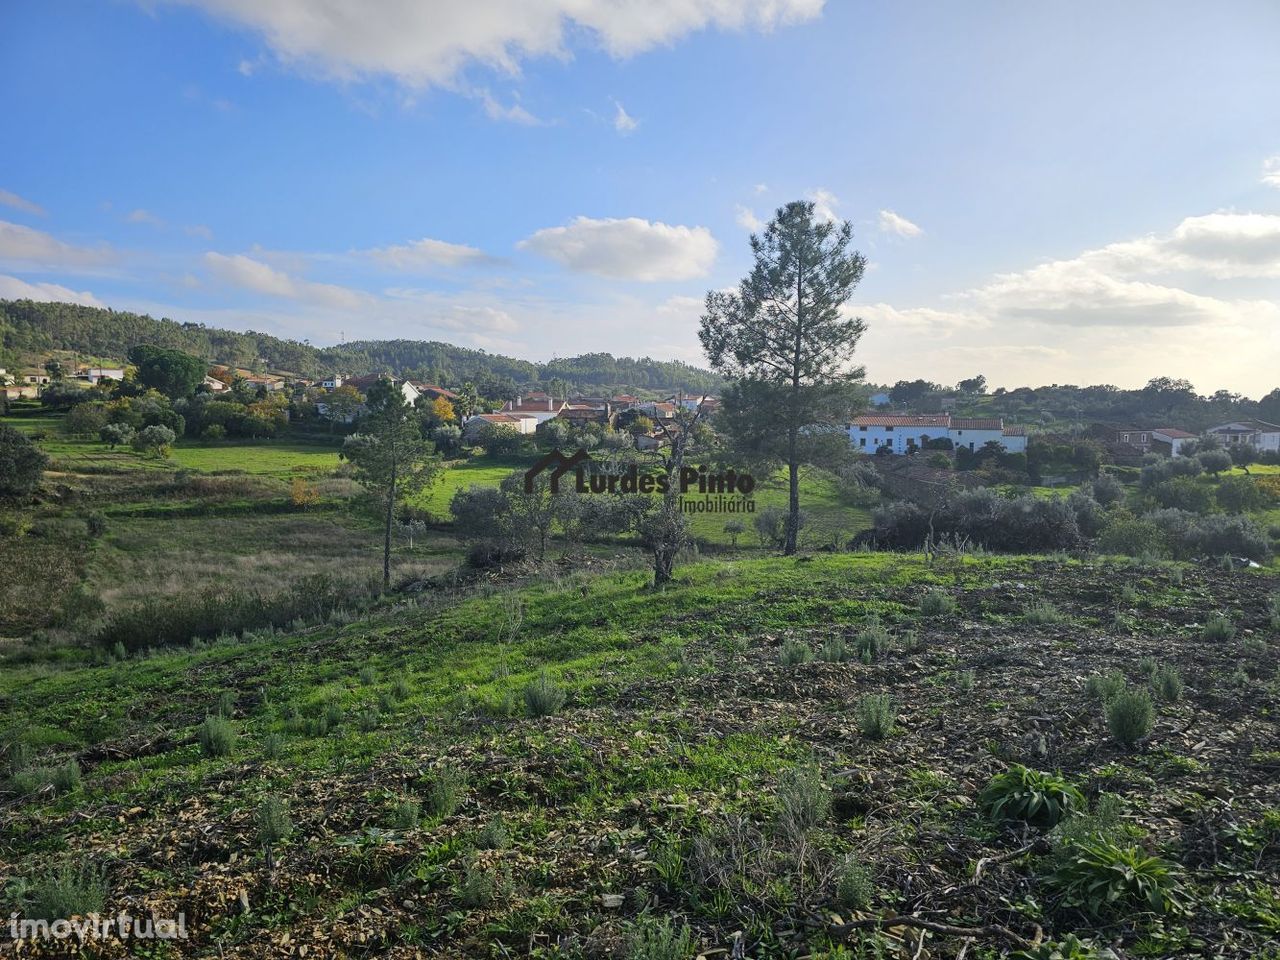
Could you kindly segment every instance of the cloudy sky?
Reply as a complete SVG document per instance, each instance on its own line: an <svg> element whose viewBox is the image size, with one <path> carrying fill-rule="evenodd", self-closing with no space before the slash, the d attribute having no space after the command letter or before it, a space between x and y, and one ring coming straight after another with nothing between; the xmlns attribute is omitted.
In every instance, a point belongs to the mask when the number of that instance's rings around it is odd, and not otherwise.
<svg viewBox="0 0 1280 960"><path fill-rule="evenodd" d="M986 375L993 384L1141 383L1158 374L1189 378L1204 393L1224 386L1258 396L1280 383L1280 3L1257 2L926 0L4 0L0 12L0 296L74 300L328 343L371 336L437 339L538 359L595 351L700 361L695 328L705 291L734 285L749 265L747 238L784 201L809 197L823 215L850 220L871 268L850 308L870 323L860 353L874 381Z"/></svg>

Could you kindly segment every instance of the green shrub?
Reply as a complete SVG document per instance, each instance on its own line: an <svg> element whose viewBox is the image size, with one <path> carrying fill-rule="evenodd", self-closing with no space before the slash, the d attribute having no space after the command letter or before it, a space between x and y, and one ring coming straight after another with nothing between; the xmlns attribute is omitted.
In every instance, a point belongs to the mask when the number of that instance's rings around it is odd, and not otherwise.
<svg viewBox="0 0 1280 960"><path fill-rule="evenodd" d="M1038 601L1023 607L1022 620L1030 625L1050 625L1059 623L1064 620L1064 615L1052 603L1045 601Z"/></svg>
<svg viewBox="0 0 1280 960"><path fill-rule="evenodd" d="M1241 645L1241 649L1245 656L1251 659L1260 660L1265 659L1269 653L1269 647L1265 640L1255 637L1249 637L1244 639Z"/></svg>
<svg viewBox="0 0 1280 960"><path fill-rule="evenodd" d="M19 773L27 768L31 763L33 752L29 744L24 740L15 738L5 742L3 748L5 764L9 773L14 774Z"/></svg>
<svg viewBox="0 0 1280 960"><path fill-rule="evenodd" d="M1092 675L1086 682L1085 693L1091 699L1103 704L1108 703L1124 690L1126 685L1126 679L1121 672L1113 668L1105 673Z"/></svg>
<svg viewBox="0 0 1280 960"><path fill-rule="evenodd" d="M965 670L958 672L955 676L955 684L958 691L963 694L968 694L972 692L976 683L976 675L974 670Z"/></svg>
<svg viewBox="0 0 1280 960"><path fill-rule="evenodd" d="M1129 607L1133 607L1138 605L1140 601L1140 594L1132 585L1126 584L1122 588L1119 594L1119 599L1121 603Z"/></svg>
<svg viewBox="0 0 1280 960"><path fill-rule="evenodd" d="M402 701L408 698L412 692L412 688L406 677L398 677L393 684L391 692L393 697L398 701Z"/></svg>
<svg viewBox="0 0 1280 960"><path fill-rule="evenodd" d="M437 817L447 817L457 810L461 803L466 787L466 779L464 774L452 769L446 768L437 772L427 795L427 805L430 812Z"/></svg>
<svg viewBox="0 0 1280 960"><path fill-rule="evenodd" d="M858 655L866 662L888 651L891 645L891 637L887 630L877 622L872 622L862 629L856 637L855 646Z"/></svg>
<svg viewBox="0 0 1280 960"><path fill-rule="evenodd" d="M233 718L237 700L236 694L232 691L224 691L219 696L215 709L215 714L221 717L229 719Z"/></svg>
<svg viewBox="0 0 1280 960"><path fill-rule="evenodd" d="M781 822L785 830L794 835L802 835L825 822L829 816L831 803L830 792L820 772L813 766L800 766L787 771L781 777L778 792Z"/></svg>
<svg viewBox="0 0 1280 960"><path fill-rule="evenodd" d="M835 878L835 901L839 906L853 910L866 910L874 898L875 888L871 873L859 862L851 857L844 861L838 869Z"/></svg>
<svg viewBox="0 0 1280 960"><path fill-rule="evenodd" d="M412 829L418 825L421 815L421 803L415 799L407 799L394 806L392 813L392 820L394 828L401 830Z"/></svg>
<svg viewBox="0 0 1280 960"><path fill-rule="evenodd" d="M920 612L922 616L931 617L947 615L954 613L957 604L953 597L939 590L932 590L925 594L920 603Z"/></svg>
<svg viewBox="0 0 1280 960"><path fill-rule="evenodd" d="M287 805L283 800L275 796L267 796L261 802L256 813L256 821L258 840L265 847L271 847L284 841L292 834L293 826Z"/></svg>
<svg viewBox="0 0 1280 960"><path fill-rule="evenodd" d="M642 917L631 924L626 938L625 957L629 960L687 960L695 951L695 940L688 928L674 923L668 918Z"/></svg>
<svg viewBox="0 0 1280 960"><path fill-rule="evenodd" d="M510 834L503 818L499 815L492 819L477 833L475 843L477 849L488 850L497 850L505 848L510 843Z"/></svg>
<svg viewBox="0 0 1280 960"><path fill-rule="evenodd" d="M356 718L357 728L363 732L371 732L377 729L381 720L380 712L375 705L367 705L357 712Z"/></svg>
<svg viewBox="0 0 1280 960"><path fill-rule="evenodd" d="M1177 668L1171 665L1159 665L1151 677L1151 684L1159 699L1165 702L1174 702L1180 700L1184 691L1184 683L1180 673Z"/></svg>
<svg viewBox="0 0 1280 960"><path fill-rule="evenodd" d="M463 906L474 909L489 905L494 900L495 892L495 884L491 876L483 871L469 867L465 872L458 888L458 898Z"/></svg>
<svg viewBox="0 0 1280 960"><path fill-rule="evenodd" d="M1154 658L1145 656L1140 658L1137 665L1138 671L1143 677L1149 681L1153 678L1158 668L1158 663Z"/></svg>
<svg viewBox="0 0 1280 960"><path fill-rule="evenodd" d="M62 794L74 791L81 785L81 769L79 763L74 759L70 759L65 763L55 768L51 778L51 782L56 793Z"/></svg>
<svg viewBox="0 0 1280 960"><path fill-rule="evenodd" d="M843 662L851 658L849 647L843 637L836 636L827 639L819 651L818 657L821 661L836 663Z"/></svg>
<svg viewBox="0 0 1280 960"><path fill-rule="evenodd" d="M69 857L52 865L44 872L36 876L25 888L23 900L24 912L27 918L50 921L103 912L108 892L105 867L93 863L87 859L76 860Z"/></svg>
<svg viewBox="0 0 1280 960"><path fill-rule="evenodd" d="M1123 690L1106 704L1106 716L1108 727L1114 740L1121 745L1127 747L1132 746L1151 732L1154 720L1154 710L1150 694L1144 689Z"/></svg>
<svg viewBox="0 0 1280 960"><path fill-rule="evenodd" d="M980 795L980 803L987 816L994 821L1018 820L1044 830L1050 829L1065 817L1084 808L1085 804L1083 793L1060 776L1036 771L1015 763L1007 770L994 776Z"/></svg>
<svg viewBox="0 0 1280 960"><path fill-rule="evenodd" d="M1066 859L1050 877L1051 882L1062 894L1066 904L1079 909L1097 918L1123 915L1134 910L1165 914L1185 912L1186 903L1179 871L1173 864L1159 857L1149 855L1138 846L1125 846L1109 841L1104 840L1074 845Z"/></svg>
<svg viewBox="0 0 1280 960"><path fill-rule="evenodd" d="M780 649L778 661L785 666L793 666L808 663L813 660L813 653L807 644L793 639L789 639L784 641Z"/></svg>
<svg viewBox="0 0 1280 960"><path fill-rule="evenodd" d="M201 749L205 756L212 757L223 757L228 755L234 746L235 738L235 731L231 724L225 717L216 714L207 716L205 720L198 729L197 734Z"/></svg>
<svg viewBox="0 0 1280 960"><path fill-rule="evenodd" d="M285 744L284 738L279 732L271 731L263 738L263 753L266 759L273 760L277 759L282 755Z"/></svg>
<svg viewBox="0 0 1280 960"><path fill-rule="evenodd" d="M1211 642L1225 642L1231 640L1235 634L1235 628L1230 619L1221 613L1215 613L1207 619L1202 631L1202 639Z"/></svg>
<svg viewBox="0 0 1280 960"><path fill-rule="evenodd" d="M377 673L375 669L372 665L364 665L358 673L359 682L363 685L371 685L377 680Z"/></svg>
<svg viewBox="0 0 1280 960"><path fill-rule="evenodd" d="M329 701L324 707L321 717L322 718L325 732L337 727L342 723L344 712L341 704L336 701Z"/></svg>
<svg viewBox="0 0 1280 960"><path fill-rule="evenodd" d="M527 714L531 717L542 717L556 713L562 708L567 698L566 691L553 681L544 669L539 673L538 678L525 686L523 693Z"/></svg>
<svg viewBox="0 0 1280 960"><path fill-rule="evenodd" d="M872 694L864 697L859 701L855 709L855 717L859 730L863 736L873 739L883 739L892 733L896 722L897 710L893 701L887 694Z"/></svg>

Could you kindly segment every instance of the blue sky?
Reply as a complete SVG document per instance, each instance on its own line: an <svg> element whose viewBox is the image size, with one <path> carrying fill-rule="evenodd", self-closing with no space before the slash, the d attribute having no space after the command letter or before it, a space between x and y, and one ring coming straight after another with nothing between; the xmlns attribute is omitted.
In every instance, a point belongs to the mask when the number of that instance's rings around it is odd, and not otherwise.
<svg viewBox="0 0 1280 960"><path fill-rule="evenodd" d="M870 324L859 354L875 381L922 377L948 382L982 371L995 384L1112 382L1126 387L1163 374L1258 395L1280 384L1280 7L1273 2L1187 3L855 2L848 0L166 0L8 0L0 14L0 114L10 135L0 163L0 295L77 300L325 342L374 336L439 339L537 359L595 350L700 361L695 328L705 291L734 285L748 267L747 234L780 204L802 196L852 225L871 268L850 307Z"/></svg>

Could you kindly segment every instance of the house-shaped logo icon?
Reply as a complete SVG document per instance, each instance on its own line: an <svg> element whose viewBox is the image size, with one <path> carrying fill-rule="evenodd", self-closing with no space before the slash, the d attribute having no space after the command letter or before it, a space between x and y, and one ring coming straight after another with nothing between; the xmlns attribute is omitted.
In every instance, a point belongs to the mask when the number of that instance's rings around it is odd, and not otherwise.
<svg viewBox="0 0 1280 960"><path fill-rule="evenodd" d="M565 473L592 459L584 449L579 449L570 457L565 457L558 449L554 449L534 463L524 475L524 492L533 493L535 479L550 467L552 471L549 478L551 494L559 494L559 480Z"/></svg>

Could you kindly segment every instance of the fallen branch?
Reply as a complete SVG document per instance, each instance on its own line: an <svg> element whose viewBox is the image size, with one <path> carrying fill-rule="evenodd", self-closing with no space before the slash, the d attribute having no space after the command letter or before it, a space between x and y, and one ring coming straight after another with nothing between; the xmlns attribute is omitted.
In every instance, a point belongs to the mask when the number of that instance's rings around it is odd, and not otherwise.
<svg viewBox="0 0 1280 960"><path fill-rule="evenodd" d="M957 926L912 916L892 916L867 918L836 924L830 924L827 929L829 934L835 937L844 937L855 930L906 927L920 929L946 936L973 938L993 937L1001 939L1023 949L1030 949L1035 947L1043 935L1038 926L1035 940L1029 940L1002 925L990 924L974 927Z"/></svg>
<svg viewBox="0 0 1280 960"><path fill-rule="evenodd" d="M975 867L970 885L978 883L987 867L1008 862L1033 852L1045 852L1049 847L1047 839L1041 837L1017 849L996 856L980 858Z"/></svg>

